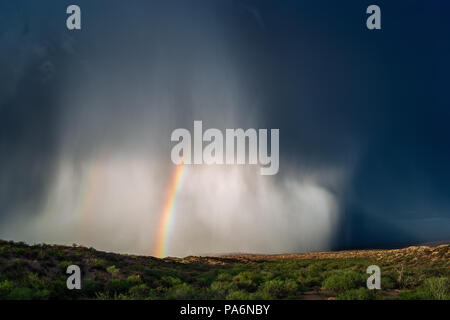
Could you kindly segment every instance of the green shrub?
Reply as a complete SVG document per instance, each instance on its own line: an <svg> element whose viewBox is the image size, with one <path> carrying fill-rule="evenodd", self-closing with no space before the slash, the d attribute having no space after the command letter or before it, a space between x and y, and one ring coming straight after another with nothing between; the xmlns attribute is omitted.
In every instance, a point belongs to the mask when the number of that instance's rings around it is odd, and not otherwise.
<svg viewBox="0 0 450 320"><path fill-rule="evenodd" d="M114 276L116 276L119 272L120 270L115 266L113 265L108 267L107 266L106 270L108 273Z"/></svg>
<svg viewBox="0 0 450 320"><path fill-rule="evenodd" d="M129 290L130 286L129 282L125 280L121 279L113 279L107 283L106 286L106 291L110 292L111 293L125 293Z"/></svg>
<svg viewBox="0 0 450 320"><path fill-rule="evenodd" d="M43 260L47 258L47 253L42 249L40 249L37 255L38 257L38 259Z"/></svg>
<svg viewBox="0 0 450 320"><path fill-rule="evenodd" d="M394 276L393 275L384 273L381 277L381 288L384 289L393 289L397 287L397 283Z"/></svg>
<svg viewBox="0 0 450 320"><path fill-rule="evenodd" d="M248 300L252 299L252 295L249 293L243 290L237 290L233 291L230 291L228 295L226 297L227 300Z"/></svg>
<svg viewBox="0 0 450 320"><path fill-rule="evenodd" d="M290 279L285 280L277 279L273 279L275 280L270 280L263 283L260 287L258 291L261 295L273 297L275 299L280 299L284 298L293 297L297 293L298 287L297 283Z"/></svg>
<svg viewBox="0 0 450 320"><path fill-rule="evenodd" d="M49 299L49 298L51 294L49 290L47 289L43 289L41 290L35 290L33 293L33 299L36 300L45 300Z"/></svg>
<svg viewBox="0 0 450 320"><path fill-rule="evenodd" d="M99 300L109 300L113 299L108 292L99 292L97 293L96 294L96 299Z"/></svg>
<svg viewBox="0 0 450 320"><path fill-rule="evenodd" d="M425 280L422 285L416 288L411 290L404 290L399 293L398 299L403 300L450 300L450 294L449 289L450 287L448 278L442 277L440 278L430 278Z"/></svg>
<svg viewBox="0 0 450 320"><path fill-rule="evenodd" d="M408 288L413 289L419 286L420 282L419 278L417 275L413 274L407 274L402 277L400 282L399 284L401 288Z"/></svg>
<svg viewBox="0 0 450 320"><path fill-rule="evenodd" d="M441 300L445 300L450 299L450 282L448 278L440 277L442 278L432 278L426 279L422 285L419 289L427 299Z"/></svg>
<svg viewBox="0 0 450 320"><path fill-rule="evenodd" d="M161 282L163 285L164 286L169 288L170 287L176 286L181 284L182 283L181 279L175 277L169 276L164 276L161 278Z"/></svg>
<svg viewBox="0 0 450 320"><path fill-rule="evenodd" d="M211 284L216 278L215 272L207 272L204 274L202 274L197 277L196 280L199 286L204 287L209 287Z"/></svg>
<svg viewBox="0 0 450 320"><path fill-rule="evenodd" d="M233 281L239 289L244 290L249 292L253 292L257 289L258 285L258 280L257 280L255 275L250 272L242 272L237 275L233 277Z"/></svg>
<svg viewBox="0 0 450 320"><path fill-rule="evenodd" d="M82 292L88 297L95 297L96 293L101 290L101 286L95 281L90 279L85 279L82 284Z"/></svg>
<svg viewBox="0 0 450 320"><path fill-rule="evenodd" d="M32 289L28 288L14 288L10 293L7 298L7 299L12 300L31 300L34 298L34 294Z"/></svg>
<svg viewBox="0 0 450 320"><path fill-rule="evenodd" d="M217 278L217 280L222 281L232 281L233 277L231 274L227 273L220 273Z"/></svg>
<svg viewBox="0 0 450 320"><path fill-rule="evenodd" d="M127 282L129 283L130 287L133 286L138 285L142 283L142 279L141 279L140 275L131 275L127 277Z"/></svg>
<svg viewBox="0 0 450 320"><path fill-rule="evenodd" d="M167 292L167 299L185 300L190 299L194 299L198 298L195 290L189 285L185 283L181 283L183 284L180 284L170 288Z"/></svg>
<svg viewBox="0 0 450 320"><path fill-rule="evenodd" d="M24 280L24 286L37 290L39 290L45 288L45 282L44 280L39 278L39 276L35 273L28 273L26 278Z"/></svg>
<svg viewBox="0 0 450 320"><path fill-rule="evenodd" d="M15 258L11 260L10 260L8 264L7 271L5 271L5 275L6 275L11 279L18 279L23 277L26 276L28 266L23 260Z"/></svg>
<svg viewBox="0 0 450 320"><path fill-rule="evenodd" d="M139 284L141 285L137 285L129 289L129 294L132 299L136 299L141 300L148 298L150 295L150 290L146 284Z"/></svg>
<svg viewBox="0 0 450 320"><path fill-rule="evenodd" d="M50 251L50 254L54 257L59 260L64 260L66 257L67 256L65 252L63 251Z"/></svg>
<svg viewBox="0 0 450 320"><path fill-rule="evenodd" d="M5 281L0 282L0 299L7 299L7 298L13 289L14 288L14 284L13 282L8 280L3 280Z"/></svg>
<svg viewBox="0 0 450 320"><path fill-rule="evenodd" d="M226 281L216 281L211 284L210 288L210 292L213 297L213 298L220 299L225 299L228 294L230 290L237 290L237 287L235 283Z"/></svg>
<svg viewBox="0 0 450 320"><path fill-rule="evenodd" d="M105 269L107 265L107 261L103 259L95 258L92 261L92 265L97 268L101 269Z"/></svg>
<svg viewBox="0 0 450 320"><path fill-rule="evenodd" d="M299 282L304 286L309 288L312 287L320 286L322 283L322 278L318 276L308 275L303 279L299 279Z"/></svg>
<svg viewBox="0 0 450 320"><path fill-rule="evenodd" d="M322 286L324 289L337 292L343 292L352 289L365 286L365 277L360 273L355 272L351 271L346 271L342 272L334 272L327 278L323 281Z"/></svg>
<svg viewBox="0 0 450 320"><path fill-rule="evenodd" d="M14 288L9 294L7 297L7 299L12 300L32 300L33 296L33 293L31 289L29 288Z"/></svg>
<svg viewBox="0 0 450 320"><path fill-rule="evenodd" d="M65 272L70 265L72 265L72 262L68 261L64 261L66 260L62 261L58 263L58 267L62 269Z"/></svg>
<svg viewBox="0 0 450 320"><path fill-rule="evenodd" d="M66 280L59 279L53 281L49 283L50 294L49 298L53 300L62 300L71 299L71 295L73 291L74 290L69 290L67 289Z"/></svg>

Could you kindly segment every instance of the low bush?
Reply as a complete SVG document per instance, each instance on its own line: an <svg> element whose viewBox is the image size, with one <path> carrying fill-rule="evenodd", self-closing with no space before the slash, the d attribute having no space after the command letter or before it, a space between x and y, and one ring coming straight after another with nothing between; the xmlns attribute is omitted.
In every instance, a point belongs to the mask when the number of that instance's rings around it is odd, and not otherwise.
<svg viewBox="0 0 450 320"><path fill-rule="evenodd" d="M296 282L290 279L286 280L274 279L275 280L270 280L263 283L259 288L258 292L264 296L269 296L275 299L280 299L294 297L298 290L298 286Z"/></svg>
<svg viewBox="0 0 450 320"><path fill-rule="evenodd" d="M323 281L322 285L323 289L332 291L337 292L341 292L361 287L365 287L366 283L365 284L366 279L364 274L351 271L345 271L343 272L334 272Z"/></svg>

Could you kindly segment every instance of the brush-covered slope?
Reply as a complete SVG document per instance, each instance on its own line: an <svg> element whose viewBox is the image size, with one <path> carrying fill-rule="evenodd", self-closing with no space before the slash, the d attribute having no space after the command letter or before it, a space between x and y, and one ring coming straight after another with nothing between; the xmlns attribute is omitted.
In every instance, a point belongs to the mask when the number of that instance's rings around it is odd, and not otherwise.
<svg viewBox="0 0 450 320"><path fill-rule="evenodd" d="M256 255L248 254L213 257L195 257L159 259L151 257L116 254L78 246L38 245L0 241L0 299L450 299L449 285L450 273L450 245L442 245L435 247L422 246L391 250L365 250L274 255ZM82 290L68 290L66 284L67 277L66 268L74 263L82 269ZM381 268L381 290L373 291L366 289L366 268L373 263Z"/></svg>

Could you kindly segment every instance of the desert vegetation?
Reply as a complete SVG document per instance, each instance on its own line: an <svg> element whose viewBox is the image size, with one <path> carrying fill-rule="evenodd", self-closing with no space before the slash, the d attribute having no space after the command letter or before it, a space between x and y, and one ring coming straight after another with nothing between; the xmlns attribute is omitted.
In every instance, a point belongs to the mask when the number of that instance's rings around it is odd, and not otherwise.
<svg viewBox="0 0 450 320"><path fill-rule="evenodd" d="M159 259L151 257L115 254L79 246L29 245L22 243L0 241L0 299L165 299L341 299L345 300L388 299L450 299L450 244L436 247L414 247L394 250L345 251L336 253L299 254L271 256L257 255L233 255L218 257L195 257ZM82 290L68 290L66 286L67 275L65 271L71 263L80 266L82 273ZM366 267L373 264L381 267L382 290L367 290L366 285Z"/></svg>

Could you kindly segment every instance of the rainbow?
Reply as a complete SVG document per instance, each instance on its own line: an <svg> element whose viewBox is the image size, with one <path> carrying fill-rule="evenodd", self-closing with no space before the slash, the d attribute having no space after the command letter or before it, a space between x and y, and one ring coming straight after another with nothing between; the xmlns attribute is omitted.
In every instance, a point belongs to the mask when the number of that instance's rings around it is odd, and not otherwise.
<svg viewBox="0 0 450 320"><path fill-rule="evenodd" d="M184 171L185 171L185 164L177 165L174 172L168 188L163 208L159 222L157 231L156 246L154 253L154 256L159 257L164 257L166 254L168 238L168 235L174 211L176 197L180 187Z"/></svg>

